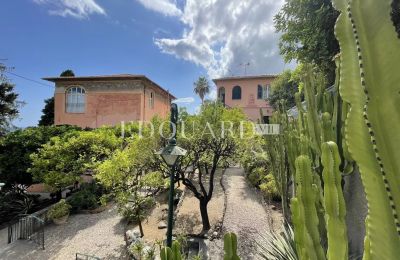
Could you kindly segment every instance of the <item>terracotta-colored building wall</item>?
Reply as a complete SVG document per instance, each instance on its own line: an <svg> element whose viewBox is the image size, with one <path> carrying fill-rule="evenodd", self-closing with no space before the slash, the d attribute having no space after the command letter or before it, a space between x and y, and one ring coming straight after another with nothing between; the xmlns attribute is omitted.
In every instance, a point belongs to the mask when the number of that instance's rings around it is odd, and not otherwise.
<svg viewBox="0 0 400 260"><path fill-rule="evenodd" d="M260 119L260 109L262 109L264 116L272 116L273 109L266 100L262 99L258 99L258 85L264 86L268 85L270 86L275 77L256 77L252 78L244 77L243 78L237 77L232 78L220 79L213 80L217 86L218 96L221 88L225 88L225 105L228 107L236 107L241 108L251 121L256 121ZM232 99L232 91L235 86L241 86L241 99L238 100ZM271 92L271 89L268 90Z"/></svg>
<svg viewBox="0 0 400 260"><path fill-rule="evenodd" d="M166 118L168 115L170 110L171 98L169 95L164 93L156 88L155 88L151 86L146 86L144 93L145 93L144 99L145 109L143 110L145 113L143 117L145 121L148 121L156 115L162 118ZM153 94L153 106L151 103L151 97Z"/></svg>
<svg viewBox="0 0 400 260"><path fill-rule="evenodd" d="M168 114L171 100L168 94L151 85L146 82L140 81L123 81L101 82L91 81L89 82L60 82L56 83L55 98L55 125L69 124L84 127L96 128L106 125L116 125L122 122L139 121L148 121L156 114L163 118ZM83 113L70 113L66 112L66 92L69 87L75 87L76 85L85 89L85 108ZM154 96L154 106L150 106L149 99L151 91Z"/></svg>

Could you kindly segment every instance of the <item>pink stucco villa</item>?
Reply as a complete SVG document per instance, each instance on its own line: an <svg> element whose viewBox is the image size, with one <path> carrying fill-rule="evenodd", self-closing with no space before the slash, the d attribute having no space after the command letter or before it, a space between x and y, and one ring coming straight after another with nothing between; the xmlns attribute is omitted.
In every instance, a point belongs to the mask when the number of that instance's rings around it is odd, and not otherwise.
<svg viewBox="0 0 400 260"><path fill-rule="evenodd" d="M270 86L272 82L276 77L276 75L261 75L257 76L238 76L226 77L213 80L217 87L218 95L218 99L228 107L240 107L250 120L255 121L261 120L268 123L269 121L269 116L272 116L273 109L269 104L267 100L271 91ZM260 110L262 110L264 117L261 119L261 115Z"/></svg>
<svg viewBox="0 0 400 260"><path fill-rule="evenodd" d="M75 77L50 77L44 79L55 83L55 110L54 121L55 125L61 125L65 124L83 127L97 128L106 125L116 125L121 123L121 121L127 122L134 121L147 121L156 115L164 118L169 114L171 101L176 98L166 90L145 76L143 75L122 74L118 75L91 76Z"/></svg>

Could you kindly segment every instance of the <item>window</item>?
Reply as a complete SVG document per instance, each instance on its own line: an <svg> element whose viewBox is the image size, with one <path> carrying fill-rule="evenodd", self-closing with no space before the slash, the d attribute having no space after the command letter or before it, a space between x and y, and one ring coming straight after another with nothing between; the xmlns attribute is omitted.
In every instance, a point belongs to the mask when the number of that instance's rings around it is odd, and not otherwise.
<svg viewBox="0 0 400 260"><path fill-rule="evenodd" d="M232 99L235 100L240 100L241 98L241 87L239 86L235 86L234 88L233 86L232 93Z"/></svg>
<svg viewBox="0 0 400 260"><path fill-rule="evenodd" d="M223 87L219 88L219 90L218 90L219 92L218 97L219 95L219 99L224 105L225 103L225 89L226 88Z"/></svg>
<svg viewBox="0 0 400 260"><path fill-rule="evenodd" d="M150 94L149 103L149 107L153 109L154 107L154 94L152 91Z"/></svg>
<svg viewBox="0 0 400 260"><path fill-rule="evenodd" d="M69 113L84 113L85 109L85 91L83 88L79 87L71 87L67 90L66 95L66 112Z"/></svg>
<svg viewBox="0 0 400 260"><path fill-rule="evenodd" d="M263 87L260 85L258 85L257 90L257 99L263 99Z"/></svg>
<svg viewBox="0 0 400 260"><path fill-rule="evenodd" d="M269 98L269 95L270 85L263 86L259 85L258 84L257 91L257 99L264 99L264 100Z"/></svg>

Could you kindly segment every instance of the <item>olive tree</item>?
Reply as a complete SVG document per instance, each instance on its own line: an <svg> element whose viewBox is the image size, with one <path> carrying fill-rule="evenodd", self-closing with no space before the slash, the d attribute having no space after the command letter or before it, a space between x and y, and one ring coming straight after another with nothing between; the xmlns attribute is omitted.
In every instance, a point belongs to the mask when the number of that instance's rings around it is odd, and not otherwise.
<svg viewBox="0 0 400 260"><path fill-rule="evenodd" d="M175 180L180 181L190 190L199 201L199 205L202 222L202 233L207 232L211 227L208 215L207 207L213 195L215 184L215 180L217 169L226 167L230 162L234 162L237 155L240 149L241 138L240 133L240 127L245 118L244 114L238 109L226 109L219 103L210 103L203 106L199 115L185 117L187 121L181 122L181 131L179 131L180 136L178 140L179 145L188 151L187 154L176 166L175 172L177 173Z"/></svg>

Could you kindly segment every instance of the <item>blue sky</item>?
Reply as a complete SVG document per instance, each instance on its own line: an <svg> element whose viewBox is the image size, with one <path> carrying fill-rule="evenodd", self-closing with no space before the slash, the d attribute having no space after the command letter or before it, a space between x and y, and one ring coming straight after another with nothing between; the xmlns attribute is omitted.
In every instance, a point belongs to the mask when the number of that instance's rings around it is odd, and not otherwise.
<svg viewBox="0 0 400 260"><path fill-rule="evenodd" d="M1 35L0 52L0 61L11 67L15 67L13 73L44 83L44 86L12 75L8 75L15 85L21 100L27 103L21 110L20 119L15 121L15 125L22 127L37 125L45 99L53 95L54 90L52 82L41 81L42 77L59 75L64 69L72 69L77 76L126 73L144 74L180 98L193 96L193 82L202 74L210 78L229 75L242 75L244 70L238 65L242 62L251 62L247 74L277 73L289 66L284 64L277 50L277 36L272 27L272 16L279 8L279 1L257 0L242 1L228 0L213 1L209 0L196 1L192 0L60 0L20 0L16 1L2 1L0 12ZM181 105L188 106L190 111L194 111L200 100L196 97L195 103Z"/></svg>

